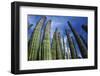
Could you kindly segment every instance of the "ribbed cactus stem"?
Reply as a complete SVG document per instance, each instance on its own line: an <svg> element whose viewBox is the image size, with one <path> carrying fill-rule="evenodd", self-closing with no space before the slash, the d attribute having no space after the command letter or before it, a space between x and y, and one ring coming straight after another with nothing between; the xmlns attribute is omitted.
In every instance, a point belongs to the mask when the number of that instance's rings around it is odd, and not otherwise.
<svg viewBox="0 0 100 76"><path fill-rule="evenodd" d="M28 60L37 60L37 57L38 53L37 55L40 43L40 39L41 29L43 25L46 18L46 17L43 16L37 24L35 28L33 33L32 34L31 40L30 43L28 50L29 51L28 56Z"/></svg>
<svg viewBox="0 0 100 76"><path fill-rule="evenodd" d="M41 49L42 48L43 61L44 60L51 60L52 59L51 52L50 39L50 30L51 24L51 20L49 20L46 25L46 26L44 30L44 34L43 41Z"/></svg>

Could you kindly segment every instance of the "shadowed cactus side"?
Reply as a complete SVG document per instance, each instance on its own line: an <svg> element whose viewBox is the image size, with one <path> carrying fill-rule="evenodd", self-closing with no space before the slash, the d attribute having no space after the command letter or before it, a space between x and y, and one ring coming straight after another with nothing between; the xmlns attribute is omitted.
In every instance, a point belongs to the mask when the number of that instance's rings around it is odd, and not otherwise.
<svg viewBox="0 0 100 76"><path fill-rule="evenodd" d="M69 45L71 54L71 58L73 59L78 58L76 56L76 52L74 46L74 45L70 36L69 32L66 30L65 29L68 40Z"/></svg>
<svg viewBox="0 0 100 76"><path fill-rule="evenodd" d="M83 58L87 58L88 52L86 47L82 40L77 32L72 26L72 25L68 20L68 24L74 35L77 42L79 46L80 51Z"/></svg>

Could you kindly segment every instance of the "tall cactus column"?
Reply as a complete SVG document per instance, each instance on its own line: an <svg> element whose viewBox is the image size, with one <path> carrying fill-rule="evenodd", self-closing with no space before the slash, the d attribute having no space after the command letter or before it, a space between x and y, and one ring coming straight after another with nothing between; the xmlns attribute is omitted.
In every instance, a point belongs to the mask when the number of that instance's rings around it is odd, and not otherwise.
<svg viewBox="0 0 100 76"><path fill-rule="evenodd" d="M51 20L49 20L46 25L44 32L44 36L42 45L41 49L42 47L42 52L43 60L51 60L52 58L51 54L51 50L50 47L51 49L50 44L50 30L51 24Z"/></svg>
<svg viewBox="0 0 100 76"><path fill-rule="evenodd" d="M52 54L52 59L55 59L53 60L58 59L64 59L64 55L61 44L61 40L60 33L59 34L58 29L56 29L54 33L52 44L51 48Z"/></svg>
<svg viewBox="0 0 100 76"><path fill-rule="evenodd" d="M61 44L61 42L60 31L59 33L57 29L56 36L57 48L56 52L57 50L56 54L57 52L57 59L64 59L64 56Z"/></svg>
<svg viewBox="0 0 100 76"><path fill-rule="evenodd" d="M73 59L77 58L76 55L76 54L75 50L74 45L69 34L67 30L66 31L66 32L68 40L69 45L71 52L70 50L71 54L71 58Z"/></svg>
<svg viewBox="0 0 100 76"><path fill-rule="evenodd" d="M87 53L88 53L86 48L83 42L78 34L72 26L70 22L68 20L68 24L72 31L75 37L79 47L81 53L83 58L87 58Z"/></svg>
<svg viewBox="0 0 100 76"><path fill-rule="evenodd" d="M52 58L54 60L56 60L56 45L57 47L56 38L56 32L55 30L53 37L51 46Z"/></svg>
<svg viewBox="0 0 100 76"><path fill-rule="evenodd" d="M37 55L40 43L40 39L41 29L43 25L45 20L46 20L46 17L44 15L37 24L32 35L32 37L29 45L28 52L29 50L28 55L28 60L37 60L37 57L38 53Z"/></svg>

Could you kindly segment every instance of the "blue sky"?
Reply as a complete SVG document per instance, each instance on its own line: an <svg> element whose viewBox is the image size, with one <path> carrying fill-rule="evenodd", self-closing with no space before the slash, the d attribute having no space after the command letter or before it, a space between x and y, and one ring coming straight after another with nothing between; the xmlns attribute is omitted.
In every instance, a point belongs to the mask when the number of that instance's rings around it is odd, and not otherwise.
<svg viewBox="0 0 100 76"><path fill-rule="evenodd" d="M50 30L51 34L50 32L51 41L52 41L53 35L54 32L57 27L58 29L61 34L61 37L62 35L65 39L66 37L65 29L69 29L67 30L71 31L68 25L67 22L68 21L70 21L73 27L77 32L77 33L83 37L86 43L88 38L87 37L88 34L80 27L84 24L84 25L88 25L88 18L86 17L70 16L51 16L47 15L49 16L46 15L46 20L44 26L46 24L48 20L51 20L51 32ZM30 39L31 34L35 27L37 22L43 17L39 15L28 15L28 25L29 23L28 27L31 23L32 24L34 25L31 27L32 28L28 30L28 39ZM74 39L75 40L73 33L71 32L70 34L70 36L71 34ZM76 44L77 50L78 48L78 47ZM74 42L76 43L76 41Z"/></svg>

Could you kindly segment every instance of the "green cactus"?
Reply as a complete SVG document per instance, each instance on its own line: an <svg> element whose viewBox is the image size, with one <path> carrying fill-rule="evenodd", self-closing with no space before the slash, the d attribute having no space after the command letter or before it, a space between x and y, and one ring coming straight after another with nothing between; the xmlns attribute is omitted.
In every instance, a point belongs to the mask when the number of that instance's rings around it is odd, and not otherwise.
<svg viewBox="0 0 100 76"><path fill-rule="evenodd" d="M66 30L65 29L67 37L70 49L71 55L72 60L73 59L78 58L76 56L76 52L74 46L74 45L70 36L68 31Z"/></svg>
<svg viewBox="0 0 100 76"><path fill-rule="evenodd" d="M42 35L44 35L41 47L41 53L42 55L41 56L42 60L51 60L52 59L51 52L50 39L50 30L51 24L51 20L49 20L46 25L45 29L44 30L44 34Z"/></svg>
<svg viewBox="0 0 100 76"><path fill-rule="evenodd" d="M57 47L56 38L56 31L55 31L53 36L51 48L52 55L52 59L55 60L56 60L56 45Z"/></svg>
<svg viewBox="0 0 100 76"><path fill-rule="evenodd" d="M57 48L57 59L64 59L63 57L63 55L64 57L63 52L61 44L61 41L60 32L57 32L56 34L57 38L56 36Z"/></svg>
<svg viewBox="0 0 100 76"><path fill-rule="evenodd" d="M61 40L60 33L59 34L58 29L56 29L54 33L54 36L53 37L51 49L52 53L52 58L53 60L58 59L64 59L64 56L61 44Z"/></svg>
<svg viewBox="0 0 100 76"><path fill-rule="evenodd" d="M29 45L28 52L29 50L28 55L28 60L37 60L37 55L39 54L37 54L39 49L40 41L41 29L43 25L46 18L46 17L43 16L37 24L32 35L32 37Z"/></svg>

